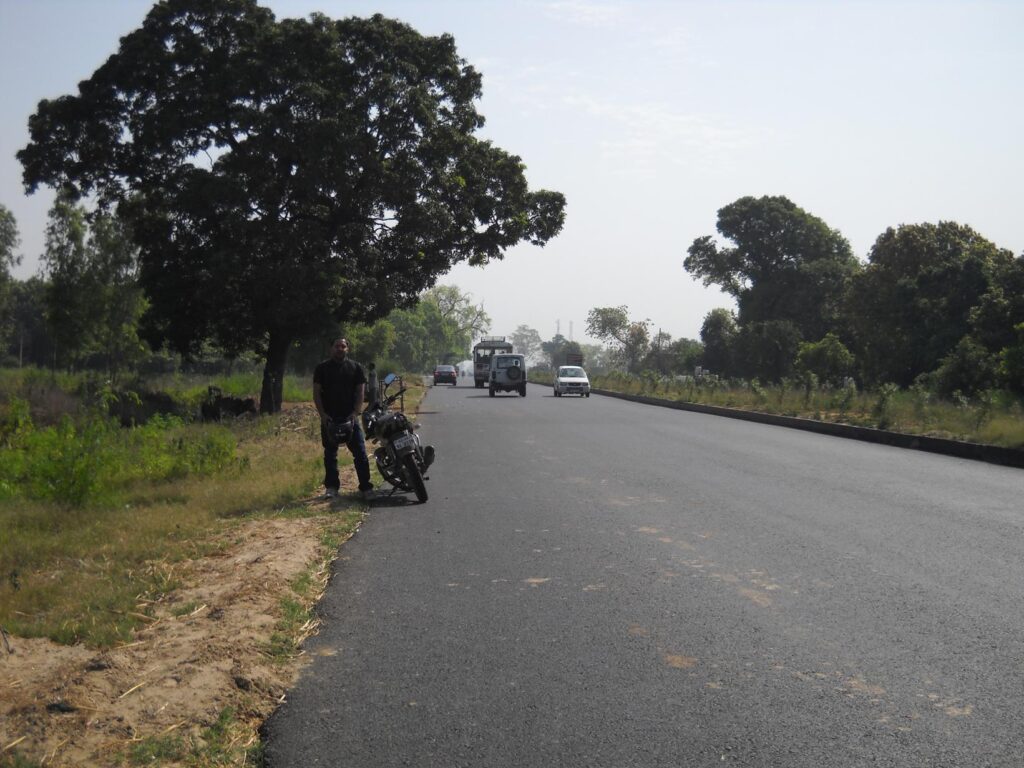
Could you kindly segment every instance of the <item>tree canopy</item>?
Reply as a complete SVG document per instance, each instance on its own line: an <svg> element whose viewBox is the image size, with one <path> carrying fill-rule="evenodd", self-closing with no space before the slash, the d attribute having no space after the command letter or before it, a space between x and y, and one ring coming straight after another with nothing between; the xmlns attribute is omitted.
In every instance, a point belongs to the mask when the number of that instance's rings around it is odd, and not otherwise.
<svg viewBox="0 0 1024 768"><path fill-rule="evenodd" d="M643 359L648 352L650 342L649 321L631 321L628 316L628 306L592 308L588 314L586 330L589 335L610 344L628 372L637 372Z"/></svg>
<svg viewBox="0 0 1024 768"><path fill-rule="evenodd" d="M153 7L140 28L122 38L119 49L71 95L41 102L29 122L31 142L18 153L29 192L44 184L115 206L129 220L140 251L140 276L150 301L151 334L187 354L210 338L229 351L250 348L266 355L263 410L278 404L287 351L294 340L323 327L324 319L369 321L408 305L459 261L482 266L522 240L541 246L562 229L565 199L559 192L529 191L521 159L473 136L484 122L474 106L481 93L481 76L459 57L451 36L426 37L403 23L380 16L334 20L322 15L280 21L253 0L164 0Z"/></svg>
<svg viewBox="0 0 1024 768"><path fill-rule="evenodd" d="M110 215L97 215L89 222L85 210L60 194L51 209L46 230L46 248L41 263L48 279L45 290L45 309L48 326L57 343L58 361L73 368L93 356L112 376L140 358L144 349L137 335L138 321L146 305L137 282L137 253L121 221Z"/></svg>
<svg viewBox="0 0 1024 768"><path fill-rule="evenodd" d="M341 332L348 338L352 346L351 357L363 363L373 362L395 366L404 371L430 371L438 363L457 362L468 357L472 337L488 331L491 320L482 307L473 303L472 297L453 285L439 285L423 293L415 306L405 309L398 309L371 324L348 324L344 329L333 328L331 335L336 336ZM323 336L313 352L318 353L317 361L329 346L328 336ZM304 361L308 369L315 360L307 354Z"/></svg>
<svg viewBox="0 0 1024 768"><path fill-rule="evenodd" d="M577 355L583 354L584 350L580 344L573 340L571 341L558 332L551 340L541 343L541 350L548 360L551 370L555 370L558 366L566 364L568 354Z"/></svg>
<svg viewBox="0 0 1024 768"><path fill-rule="evenodd" d="M491 320L481 305L474 304L470 295L463 293L456 285L438 285L426 292L423 296L435 303L442 318L451 327L449 348L446 352L460 351L463 358L470 355L469 347L472 338L486 333L490 327Z"/></svg>
<svg viewBox="0 0 1024 768"><path fill-rule="evenodd" d="M805 339L818 340L833 327L848 278L859 270L859 265L846 239L820 219L803 210L784 196L755 198L748 195L718 210L717 230L722 236L733 241L734 247L720 249L709 235L694 240L684 261L684 269L703 280L705 285L716 284L737 299L740 324L773 321L787 321L793 324Z"/></svg>
<svg viewBox="0 0 1024 768"><path fill-rule="evenodd" d="M510 339L516 352L524 355L528 362L532 364L542 355L542 340L538 331L535 329L526 325L519 325L511 335Z"/></svg>
<svg viewBox="0 0 1024 768"><path fill-rule="evenodd" d="M952 222L891 227L878 237L869 255L869 265L852 283L847 314L856 340L856 350L869 382L892 382L906 387L919 375L933 371L972 329L971 321L984 297L989 296L988 309L998 317L999 298L1003 296L1000 278L1006 279L1014 270L1012 253L998 248L969 227ZM1003 326L1004 335L1012 329L1012 322L1004 315L994 325ZM999 336L995 328L987 333ZM1002 335L1002 342L1013 340Z"/></svg>
<svg viewBox="0 0 1024 768"><path fill-rule="evenodd" d="M703 365L715 374L728 375L732 373L734 358L733 352L736 338L738 334L738 328L734 312L725 308L714 308L706 315L701 328L700 334L703 345L703 352L702 361Z"/></svg>

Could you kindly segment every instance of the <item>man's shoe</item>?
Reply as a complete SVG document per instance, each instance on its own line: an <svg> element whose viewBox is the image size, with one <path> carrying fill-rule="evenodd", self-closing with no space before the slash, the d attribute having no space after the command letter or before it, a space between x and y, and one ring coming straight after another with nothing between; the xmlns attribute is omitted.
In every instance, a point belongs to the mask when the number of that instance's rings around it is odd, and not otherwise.
<svg viewBox="0 0 1024 768"><path fill-rule="evenodd" d="M363 501L370 501L377 497L376 491L373 489L360 490L360 496Z"/></svg>
<svg viewBox="0 0 1024 768"><path fill-rule="evenodd" d="M325 497L332 499L338 497L339 493L338 489L334 488L327 488L325 493Z"/></svg>

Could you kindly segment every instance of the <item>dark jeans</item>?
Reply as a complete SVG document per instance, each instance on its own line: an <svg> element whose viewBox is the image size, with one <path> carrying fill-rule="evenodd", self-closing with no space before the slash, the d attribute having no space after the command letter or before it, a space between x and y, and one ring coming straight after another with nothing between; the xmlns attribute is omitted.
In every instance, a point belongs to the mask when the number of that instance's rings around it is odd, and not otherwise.
<svg viewBox="0 0 1024 768"><path fill-rule="evenodd" d="M370 470L363 433L360 427L356 426L347 442L346 446L352 455L354 467L357 475L360 492L373 489L370 477ZM340 489L340 480L338 468L338 455L339 445L330 440L325 426L321 423L321 438L324 449L324 457L325 475L324 484L327 489Z"/></svg>

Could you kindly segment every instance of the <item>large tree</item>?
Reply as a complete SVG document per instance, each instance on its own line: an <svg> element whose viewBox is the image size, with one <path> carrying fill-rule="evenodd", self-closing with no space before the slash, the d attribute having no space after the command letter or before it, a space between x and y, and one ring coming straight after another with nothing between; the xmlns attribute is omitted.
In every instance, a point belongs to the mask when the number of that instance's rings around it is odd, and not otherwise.
<svg viewBox="0 0 1024 768"><path fill-rule="evenodd" d="M990 351L999 352L1009 346L1016 345L1019 340L1015 327L1024 322L1024 254L1008 262L1004 255L994 261L992 276L987 293L980 297L978 304L970 312L972 335Z"/></svg>
<svg viewBox="0 0 1024 768"><path fill-rule="evenodd" d="M12 327L7 347L9 359L18 360L18 365L33 365L42 367L54 362L55 342L47 322L46 315L48 284L40 277L36 276L24 281L13 281L8 305Z"/></svg>
<svg viewBox="0 0 1024 768"><path fill-rule="evenodd" d="M49 280L46 285L46 315L52 333L57 342L58 361L70 367L82 364L101 365L115 378L120 371L141 359L145 350L138 337L139 319L146 306L137 278L137 252L122 222L115 217L100 213L90 218L83 207L60 195L51 210L46 231L46 248L41 262Z"/></svg>
<svg viewBox="0 0 1024 768"><path fill-rule="evenodd" d="M139 337L139 323L147 304L138 280L138 252L123 221L114 216L98 215L93 218L90 230L89 251L91 279L96 287L94 301L98 309L94 331L95 355L115 380L123 370L129 370L145 357L146 349Z"/></svg>
<svg viewBox="0 0 1024 768"><path fill-rule="evenodd" d="M122 38L119 50L71 95L41 103L30 120L31 142L19 154L28 191L45 184L95 196L101 205L118 205L131 220L141 253L141 278L149 296L154 330L186 354L211 337L227 351L252 348L266 356L262 410L274 410L279 402L286 357L294 340L322 328L324 317L364 323L410 305L458 261L482 266L522 240L541 246L562 229L565 202L561 193L528 190L522 160L473 135L484 123L474 106L481 93L481 76L458 56L451 36L425 37L407 25L380 16L334 20L322 15L280 21L253 0L163 0L150 11L141 28Z"/></svg>
<svg viewBox="0 0 1024 768"><path fill-rule="evenodd" d="M839 232L782 196L748 197L740 199L718 210L717 229L720 234L734 243L734 247L720 248L711 236L698 237L690 246L683 266L687 271L703 280L705 285L716 284L737 299L739 324L785 321L794 325L805 339L816 340L835 327L846 282L860 267L847 241Z"/></svg>
<svg viewBox="0 0 1024 768"><path fill-rule="evenodd" d="M933 372L971 330L973 315L984 338L1013 340L991 327L1000 305L994 286L1014 272L1013 253L999 248L970 228L952 221L891 227L878 237L869 255L869 265L851 284L847 314L854 333L856 353L869 383L892 382L906 387L921 374ZM1007 319L1003 334L1011 332L1012 324ZM992 302L986 306L982 299L988 295ZM984 307L984 318L975 309Z"/></svg>
<svg viewBox="0 0 1024 768"><path fill-rule="evenodd" d="M561 365L565 365L567 360L567 355L578 355L583 354L583 348L578 342L569 340L561 334L556 334L551 340L541 343L541 351L547 358L552 371Z"/></svg>
<svg viewBox="0 0 1024 768"><path fill-rule="evenodd" d="M529 364L534 364L542 356L542 340L538 331L524 324L518 326L512 334L510 339L516 352L524 355Z"/></svg>
<svg viewBox="0 0 1024 768"><path fill-rule="evenodd" d="M703 321L700 334L703 345L702 366L717 375L730 376L735 374L736 341L739 332L735 314L732 310L724 308L715 308L708 313Z"/></svg>
<svg viewBox="0 0 1024 768"><path fill-rule="evenodd" d="M455 285L438 285L425 292L421 298L421 302L430 302L435 305L442 322L443 338L439 344L435 345L437 357L433 362L448 363L468 359L471 355L472 339L488 332L491 324L491 319L482 306L474 303L470 294L465 294Z"/></svg>
<svg viewBox="0 0 1024 768"><path fill-rule="evenodd" d="M71 368L83 361L92 344L93 317L98 309L94 301L96 290L89 268L88 231L84 208L73 203L65 195L59 195L49 212L45 235L45 249L41 259L41 266L47 277L45 305L48 327L56 343L55 363Z"/></svg>
<svg viewBox="0 0 1024 768"><path fill-rule="evenodd" d="M740 327L736 339L733 364L735 370L740 376L753 379L760 379L771 382L779 382L784 378L790 376L794 369L801 341L800 331L793 322L785 320L750 322Z"/></svg>
<svg viewBox="0 0 1024 768"><path fill-rule="evenodd" d="M702 359L704 352L704 347L702 343L696 340L683 337L673 341L669 348L671 364L670 369L672 373L679 374L692 375L696 367Z"/></svg>
<svg viewBox="0 0 1024 768"><path fill-rule="evenodd" d="M628 373L639 373L640 366L650 347L649 320L636 321L628 319L628 306L592 308L588 314L586 327L588 335L607 343L613 348L615 355Z"/></svg>
<svg viewBox="0 0 1024 768"><path fill-rule="evenodd" d="M454 286L438 286L425 292L416 306L392 312L385 321L393 326L393 344L389 352L404 370L427 372L439 363L457 362L466 358L473 335L490 327L490 319L482 308L473 304L470 296Z"/></svg>

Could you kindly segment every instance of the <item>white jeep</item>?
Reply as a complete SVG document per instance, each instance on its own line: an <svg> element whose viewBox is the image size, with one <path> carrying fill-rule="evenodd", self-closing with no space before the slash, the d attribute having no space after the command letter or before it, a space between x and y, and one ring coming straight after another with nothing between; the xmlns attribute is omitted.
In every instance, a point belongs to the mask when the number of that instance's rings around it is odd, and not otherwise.
<svg viewBox="0 0 1024 768"><path fill-rule="evenodd" d="M504 392L517 391L522 397L526 397L527 369L524 355L499 353L491 357L489 380L489 395L493 398L498 391Z"/></svg>

